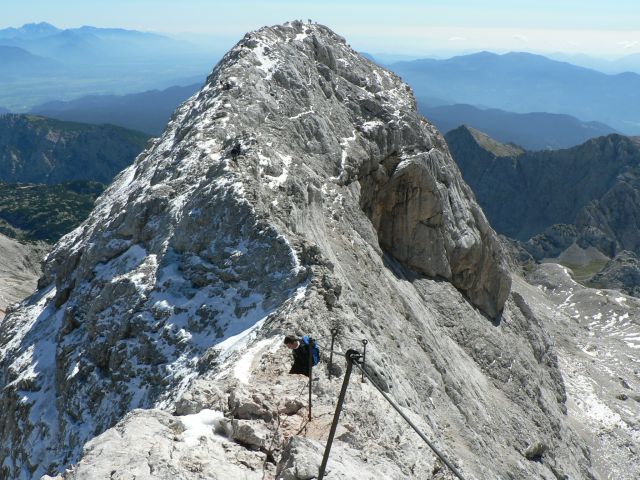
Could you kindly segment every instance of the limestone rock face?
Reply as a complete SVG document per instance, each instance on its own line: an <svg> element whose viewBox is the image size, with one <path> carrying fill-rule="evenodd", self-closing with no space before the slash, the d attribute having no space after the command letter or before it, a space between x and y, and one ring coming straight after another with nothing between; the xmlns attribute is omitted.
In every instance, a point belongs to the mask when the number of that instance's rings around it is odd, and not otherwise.
<svg viewBox="0 0 640 480"><path fill-rule="evenodd" d="M596 199L585 207L578 215L575 222L580 230L591 229L597 231L601 237L609 239L615 246L608 252L611 257L622 250L628 250L640 254L640 237L637 233L640 229L640 213L637 208L640 203L640 179L636 171L640 161L640 145L636 154L636 168L620 175L613 186L600 198Z"/></svg>
<svg viewBox="0 0 640 480"><path fill-rule="evenodd" d="M468 295L472 302L491 317L495 317L504 305L510 289L510 282L496 237L480 209L475 203L469 189L462 181L439 135L429 128L416 122L424 130L409 147L404 146L411 154L396 154L403 149L397 146L392 153L376 165L368 167L371 171L360 182L362 190L361 206L368 214L378 234L380 246L409 268L429 276L447 279ZM420 139L428 140L421 145Z"/></svg>
<svg viewBox="0 0 640 480"><path fill-rule="evenodd" d="M571 224L555 224L547 229L542 233L533 237L521 245L537 260L541 260L547 258L553 258L557 257L574 243L578 238L578 233L576 227Z"/></svg>
<svg viewBox="0 0 640 480"><path fill-rule="evenodd" d="M416 112L413 96L400 79L358 55L340 37L323 26L296 22L249 33L217 65L203 89L178 109L166 130L103 194L88 220L56 245L45 266L39 290L0 325L0 465L2 478L31 479L45 474L69 479L136 478L313 478L343 378L327 375L323 364L314 370L312 419L308 422L307 377L288 374L292 355L282 344L283 333L308 334L317 338L326 360L330 330L338 326L337 352L367 344L367 369L412 419L469 478L595 478L590 457L567 412L566 391L555 347L530 299L535 292L540 312L553 309L539 289L509 293L509 280L494 235L451 160L441 136ZM336 437L329 478L446 478L449 474L370 383L352 380Z"/></svg>
<svg viewBox="0 0 640 480"><path fill-rule="evenodd" d="M215 412L204 410L196 414L178 417L159 410L134 410L123 419L117 429L111 429L86 444L82 461L73 468L55 478L62 480L101 479L114 478L148 480L167 479L192 480L220 480L233 479L262 480L265 454L252 454L236 443L215 432L219 419Z"/></svg>
<svg viewBox="0 0 640 480"><path fill-rule="evenodd" d="M575 278L584 283L590 280L611 259L611 264L593 280L600 287L621 288L628 293L634 291L633 278L637 277L626 254L618 261L613 260L621 251L640 255L640 210L640 183L638 172L640 161L640 138L615 135L591 139L579 146L564 150L532 152L516 151L511 145L502 145L469 127L461 127L447 134L447 139L466 179L473 188L488 217L499 232L519 240L517 249L524 250L537 261L554 260L572 268ZM521 260L528 262L526 255Z"/></svg>
<svg viewBox="0 0 640 480"><path fill-rule="evenodd" d="M38 278L41 273L41 262L46 252L47 247L43 244L22 244L12 239L0 234L0 318L1 320L10 305L25 298L35 290Z"/></svg>

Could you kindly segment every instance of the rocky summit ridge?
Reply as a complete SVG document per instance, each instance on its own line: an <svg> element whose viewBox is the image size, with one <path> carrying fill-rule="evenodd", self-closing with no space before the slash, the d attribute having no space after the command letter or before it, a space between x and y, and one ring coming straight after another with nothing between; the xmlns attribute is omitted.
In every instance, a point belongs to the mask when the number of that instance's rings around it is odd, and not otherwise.
<svg viewBox="0 0 640 480"><path fill-rule="evenodd" d="M511 290L511 280L496 237L451 158L441 134L418 114L412 92L399 78L355 53L341 37L321 25L293 22L248 33L217 65L203 88L176 111L164 133L112 182L85 223L59 241L47 258L38 291L0 324L0 404L5 414L0 424L0 473L3 478L138 479L315 478L341 380L317 366L314 376L312 421L306 421L306 377L287 375L291 354L281 345L283 333L308 333L318 338L325 354L329 330L338 326L337 350L358 347L368 338L367 370L469 478L597 478L588 449L567 413L566 392L554 344L529 303L527 286ZM326 478L451 478L448 472L367 382L352 381ZM549 309L554 307L542 294L535 300Z"/></svg>

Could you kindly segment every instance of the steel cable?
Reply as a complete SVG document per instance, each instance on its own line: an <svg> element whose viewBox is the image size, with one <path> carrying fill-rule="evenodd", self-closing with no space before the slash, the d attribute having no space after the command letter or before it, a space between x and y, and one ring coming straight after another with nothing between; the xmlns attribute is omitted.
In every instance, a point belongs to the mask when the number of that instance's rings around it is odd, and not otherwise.
<svg viewBox="0 0 640 480"><path fill-rule="evenodd" d="M394 401L385 393L381 387L379 387L375 381L367 371L357 362L353 362L363 373L368 378L371 383L381 394L387 401L402 417L431 449L445 464L456 476L459 480L465 480L461 473L447 460L443 453L438 450L412 421L408 417Z"/></svg>

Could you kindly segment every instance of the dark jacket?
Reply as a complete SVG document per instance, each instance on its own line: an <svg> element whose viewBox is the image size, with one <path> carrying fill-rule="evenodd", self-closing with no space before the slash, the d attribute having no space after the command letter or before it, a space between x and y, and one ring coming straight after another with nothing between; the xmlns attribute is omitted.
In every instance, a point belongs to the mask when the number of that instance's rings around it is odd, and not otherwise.
<svg viewBox="0 0 640 480"><path fill-rule="evenodd" d="M303 374L309 377L310 363L310 347L304 343L303 339L299 339L299 347L291 351L293 355L294 361L292 367L289 373L292 374Z"/></svg>

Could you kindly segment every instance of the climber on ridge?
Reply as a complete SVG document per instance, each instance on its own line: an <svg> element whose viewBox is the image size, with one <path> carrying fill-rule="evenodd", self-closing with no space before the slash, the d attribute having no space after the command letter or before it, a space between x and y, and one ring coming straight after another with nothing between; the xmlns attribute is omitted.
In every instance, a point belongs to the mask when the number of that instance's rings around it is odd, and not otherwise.
<svg viewBox="0 0 640 480"><path fill-rule="evenodd" d="M294 361L289 374L302 374L308 376L310 375L311 369L314 366L319 362L319 350L314 340L306 336L299 338L289 335L284 338L284 343L292 352Z"/></svg>

